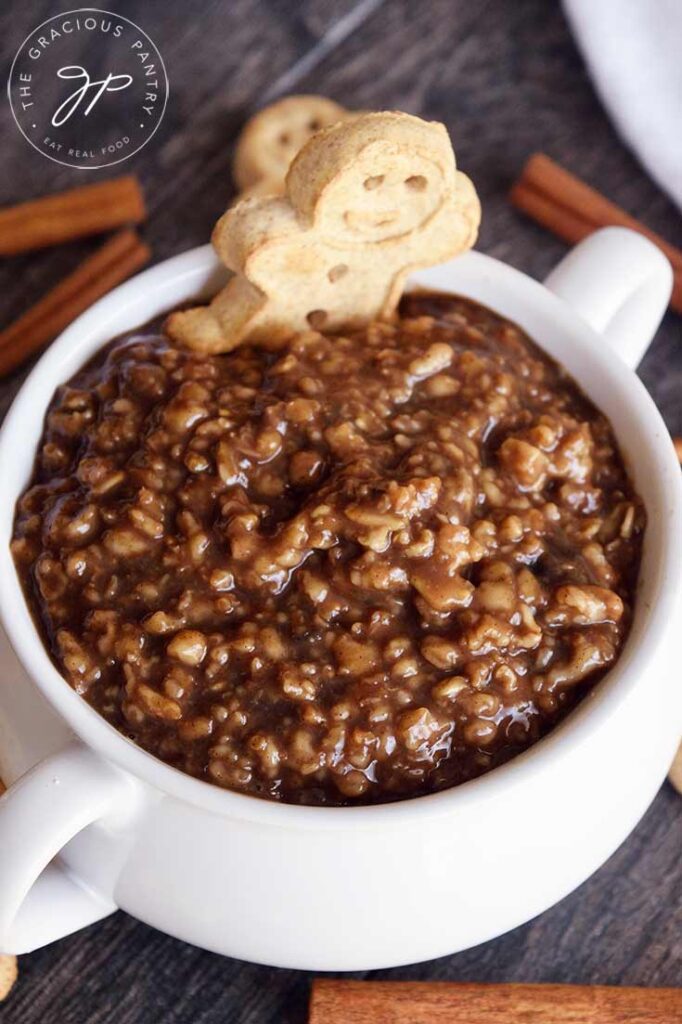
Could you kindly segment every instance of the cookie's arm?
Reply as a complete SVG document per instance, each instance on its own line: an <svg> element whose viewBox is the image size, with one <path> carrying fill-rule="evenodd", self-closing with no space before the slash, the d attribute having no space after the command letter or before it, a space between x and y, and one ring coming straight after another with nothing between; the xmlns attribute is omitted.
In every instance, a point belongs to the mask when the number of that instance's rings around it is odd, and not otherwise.
<svg viewBox="0 0 682 1024"><path fill-rule="evenodd" d="M446 262L471 248L476 240L481 217L481 206L473 184L463 172L456 172L456 186L453 194L423 228L395 241L379 244L376 250L377 260L387 268L395 268L391 277L389 270L388 284L379 315L385 318L395 310L409 275L419 269Z"/></svg>
<svg viewBox="0 0 682 1024"><path fill-rule="evenodd" d="M405 272L446 262L471 248L476 240L481 217L481 205L472 182L464 173L456 172L456 188L448 199L423 227L393 244L393 256L396 266L400 266L401 259Z"/></svg>
<svg viewBox="0 0 682 1024"><path fill-rule="evenodd" d="M456 213L460 224L461 238L459 252L468 250L475 244L481 219L481 204L472 181L468 176L460 171L456 171L456 177L455 194L454 198Z"/></svg>
<svg viewBox="0 0 682 1024"><path fill-rule="evenodd" d="M250 269L258 264L258 254L266 246L297 233L300 229L295 213L286 199L269 197L251 197L243 200L227 210L217 223L212 235L212 244L218 256L225 265L236 273L244 275L252 281Z"/></svg>

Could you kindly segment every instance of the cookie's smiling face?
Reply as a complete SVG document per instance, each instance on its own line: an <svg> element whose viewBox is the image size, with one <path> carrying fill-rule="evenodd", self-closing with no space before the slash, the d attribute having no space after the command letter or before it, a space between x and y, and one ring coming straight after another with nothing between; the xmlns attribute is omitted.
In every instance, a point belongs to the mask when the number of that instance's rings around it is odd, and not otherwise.
<svg viewBox="0 0 682 1024"><path fill-rule="evenodd" d="M445 197L445 183L442 168L424 153L402 153L389 143L377 142L369 146L323 190L315 210L315 225L327 237L348 242L380 242L403 236L420 228L441 208Z"/></svg>

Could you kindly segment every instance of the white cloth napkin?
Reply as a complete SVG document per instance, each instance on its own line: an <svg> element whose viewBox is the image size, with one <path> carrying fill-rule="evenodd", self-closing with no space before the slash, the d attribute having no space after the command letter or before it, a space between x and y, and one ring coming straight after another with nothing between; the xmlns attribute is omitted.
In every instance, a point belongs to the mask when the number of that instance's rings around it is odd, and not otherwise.
<svg viewBox="0 0 682 1024"><path fill-rule="evenodd" d="M657 183L663 188L682 210L682 0L564 0L565 11L600 96L619 132Z"/></svg>

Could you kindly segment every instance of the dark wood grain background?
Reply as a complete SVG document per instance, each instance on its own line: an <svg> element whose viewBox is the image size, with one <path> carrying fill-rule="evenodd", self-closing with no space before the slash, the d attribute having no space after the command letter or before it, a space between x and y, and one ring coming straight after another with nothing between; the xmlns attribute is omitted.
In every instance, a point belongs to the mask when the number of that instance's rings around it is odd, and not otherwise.
<svg viewBox="0 0 682 1024"><path fill-rule="evenodd" d="M565 252L563 245L513 211L505 200L507 189L530 151L545 150L679 246L682 242L682 219L618 139L596 97L558 4L548 0L209 0L109 0L100 6L137 21L153 38L165 59L170 81L170 98L163 125L148 146L120 168L89 173L88 182L129 169L141 176L151 213L144 231L158 261L205 240L231 194L230 165L234 138L245 118L265 100L290 91L317 91L357 108L400 108L444 121L450 128L460 166L474 178L483 202L484 216L479 248L541 279ZM374 975L387 978L682 985L682 800L666 785L633 835L590 881L539 919L479 948L433 962ZM20 981L0 1013L2 1024L298 1024L305 1020L310 977L304 973L255 966L204 953L119 914L52 947L22 958ZM31 149L14 126L6 98L0 100L1 158L0 204L10 203L83 182L83 172L54 165ZM8 323L97 244L85 242L0 264L1 323ZM640 370L672 433L682 434L682 319L668 314ZM43 19L72 8L70 1L5 0L0 10L0 46L4 77L20 41ZM0 414L4 412L24 377L21 372L0 384Z"/></svg>

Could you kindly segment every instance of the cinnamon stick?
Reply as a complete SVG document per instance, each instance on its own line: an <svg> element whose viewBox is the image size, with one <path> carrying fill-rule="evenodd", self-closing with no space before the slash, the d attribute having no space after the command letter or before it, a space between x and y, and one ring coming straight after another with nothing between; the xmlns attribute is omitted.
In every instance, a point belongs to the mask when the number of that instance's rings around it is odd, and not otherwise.
<svg viewBox="0 0 682 1024"><path fill-rule="evenodd" d="M614 225L626 227L641 233L659 247L671 262L674 278L671 306L682 313L682 252L575 176L543 154L534 154L527 162L519 179L510 191L510 201L517 207L564 240L574 244L601 227Z"/></svg>
<svg viewBox="0 0 682 1024"><path fill-rule="evenodd" d="M458 984L442 982L359 982L348 980L318 979L314 982L310 1007L309 1024L517 1024L643 1024L669 1024L682 1019L682 989L657 989L592 986L500 984Z"/></svg>
<svg viewBox="0 0 682 1024"><path fill-rule="evenodd" d="M0 209L0 255L11 255L39 249L106 231L127 224L139 224L146 216L144 199L137 177L130 175L98 183L77 187L70 190Z"/></svg>
<svg viewBox="0 0 682 1024"><path fill-rule="evenodd" d="M34 354L98 299L149 261L151 251L133 230L126 229L115 235L48 293L33 307L0 333L0 376L6 375Z"/></svg>
<svg viewBox="0 0 682 1024"><path fill-rule="evenodd" d="M682 252L600 193L544 154L538 153L530 157L523 170L521 180L524 184L537 191L546 193L558 203L574 211L579 211L597 226L609 224L627 227L644 234L662 250L674 266L682 267Z"/></svg>

